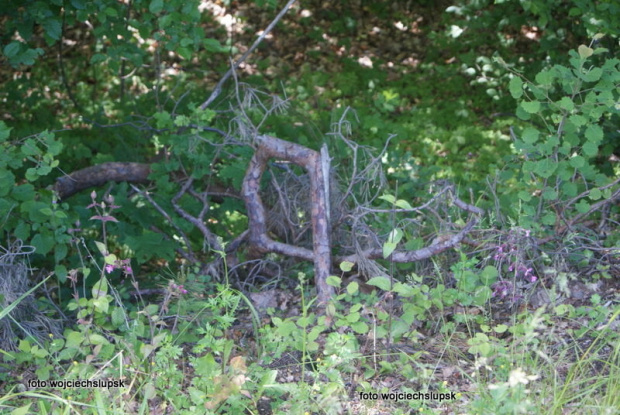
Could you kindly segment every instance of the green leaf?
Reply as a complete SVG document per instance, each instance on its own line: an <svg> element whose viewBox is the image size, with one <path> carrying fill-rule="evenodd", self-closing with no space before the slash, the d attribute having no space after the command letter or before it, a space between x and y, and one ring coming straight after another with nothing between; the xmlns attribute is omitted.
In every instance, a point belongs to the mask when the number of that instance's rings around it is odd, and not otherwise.
<svg viewBox="0 0 620 415"><path fill-rule="evenodd" d="M16 189L14 188L15 182L15 176L9 171L5 169L0 169L0 197L3 197L9 194L10 191Z"/></svg>
<svg viewBox="0 0 620 415"><path fill-rule="evenodd" d="M505 332L507 331L509 327L507 325L503 324L500 324L493 328L495 332L500 334Z"/></svg>
<svg viewBox="0 0 620 415"><path fill-rule="evenodd" d="M144 312L149 316L153 316L159 313L159 306L156 304L149 304L148 306L144 308Z"/></svg>
<svg viewBox="0 0 620 415"><path fill-rule="evenodd" d="M531 119L531 115L525 111L521 105L517 106L516 114L519 119L523 120L527 120Z"/></svg>
<svg viewBox="0 0 620 415"><path fill-rule="evenodd" d="M386 241L383 245L383 255L384 259L387 259L393 252L396 248L397 247L397 243L388 242Z"/></svg>
<svg viewBox="0 0 620 415"><path fill-rule="evenodd" d="M402 209L412 210L413 208L407 201L400 199L395 202L395 204L396 206Z"/></svg>
<svg viewBox="0 0 620 415"><path fill-rule="evenodd" d="M597 155L598 153L598 145L597 145L590 141L588 141L582 146L582 150L585 155L589 157L593 157Z"/></svg>
<svg viewBox="0 0 620 415"><path fill-rule="evenodd" d="M46 165L40 165L40 166L36 168L36 171L39 176L44 176L50 173L52 169L50 166Z"/></svg>
<svg viewBox="0 0 620 415"><path fill-rule="evenodd" d="M22 49L20 46L20 52L11 58L9 58L10 63L13 67L17 67L21 65L26 65L28 66L33 65L35 60L38 56L43 54L43 50L41 48L29 49Z"/></svg>
<svg viewBox="0 0 620 415"><path fill-rule="evenodd" d="M34 186L30 184L21 184L23 185L13 187L12 195L16 199L22 202L29 200L33 200L35 196ZM11 181L12 183L12 178Z"/></svg>
<svg viewBox="0 0 620 415"><path fill-rule="evenodd" d="M6 57L10 59L15 57L19 54L22 49L22 43L18 41L12 41L12 42L5 46L3 50L3 53Z"/></svg>
<svg viewBox="0 0 620 415"><path fill-rule="evenodd" d="M535 163L534 173L544 178L549 178L555 171L557 167L557 163L551 159L543 159L536 162Z"/></svg>
<svg viewBox="0 0 620 415"><path fill-rule="evenodd" d="M390 204L394 204L396 200L396 199L393 195L387 194L379 197L379 199L385 200L386 201L390 203Z"/></svg>
<svg viewBox="0 0 620 415"><path fill-rule="evenodd" d="M578 191L578 187L576 183L570 182L566 182L562 184L562 192L565 196L572 197L576 196Z"/></svg>
<svg viewBox="0 0 620 415"><path fill-rule="evenodd" d="M593 54L593 49L585 45L580 45L578 48L578 52L581 59L585 59L589 57Z"/></svg>
<svg viewBox="0 0 620 415"><path fill-rule="evenodd" d="M76 9L81 10L85 9L85 0L71 0L71 5Z"/></svg>
<svg viewBox="0 0 620 415"><path fill-rule="evenodd" d="M522 134L522 139L525 143L530 144L532 144L536 142L539 138L540 134L538 130L530 127L526 128L525 128Z"/></svg>
<svg viewBox="0 0 620 415"><path fill-rule="evenodd" d="M43 215L47 216L51 216L53 215L53 211L49 207L45 207L47 208L40 209L40 211Z"/></svg>
<svg viewBox="0 0 620 415"><path fill-rule="evenodd" d="M375 286L383 290L384 291L390 291L391 287L392 286L391 281L388 277L382 276L378 277L374 277L370 279L367 283L367 285Z"/></svg>
<svg viewBox="0 0 620 415"><path fill-rule="evenodd" d="M604 135L603 129L598 125L594 124L587 126L585 133L585 136L587 140L595 144L599 144L603 139Z"/></svg>
<svg viewBox="0 0 620 415"><path fill-rule="evenodd" d="M22 240L26 240L30 238L30 232L31 228L30 225L22 221L17 226L14 230L13 232L15 237L18 238Z"/></svg>
<svg viewBox="0 0 620 415"><path fill-rule="evenodd" d="M113 17L118 17L118 12L115 8L109 7L107 7L104 12L106 16Z"/></svg>
<svg viewBox="0 0 620 415"><path fill-rule="evenodd" d="M589 198L592 200L597 200L601 198L602 197L602 193L600 189L596 188L595 188L591 190L589 194Z"/></svg>
<svg viewBox="0 0 620 415"><path fill-rule="evenodd" d="M416 294L416 290L410 285L399 282L396 282L393 286L393 291L403 297L411 297Z"/></svg>
<svg viewBox="0 0 620 415"><path fill-rule="evenodd" d="M193 43L193 39L189 38L183 38L182 40L181 38L180 44L182 47L186 47L192 45Z"/></svg>
<svg viewBox="0 0 620 415"><path fill-rule="evenodd" d="M180 47L175 50L175 52L182 58L188 60L192 58L192 53L191 49L184 47Z"/></svg>
<svg viewBox="0 0 620 415"><path fill-rule="evenodd" d="M523 81L517 75L510 80L509 85L509 89L511 94L514 99L519 99L523 94Z"/></svg>
<svg viewBox="0 0 620 415"><path fill-rule="evenodd" d="M118 327L122 326L125 322L125 314L122 308L120 307L115 307L112 312L111 315L111 320L114 327Z"/></svg>
<svg viewBox="0 0 620 415"><path fill-rule="evenodd" d="M156 121L156 126L159 130L160 129L166 128L172 125L172 119L170 113L163 111L165 112L159 112L154 114L153 117Z"/></svg>
<svg viewBox="0 0 620 415"><path fill-rule="evenodd" d="M359 321L350 325L351 329L357 333L361 334L365 334L369 332L369 328L367 324L363 321Z"/></svg>
<svg viewBox="0 0 620 415"><path fill-rule="evenodd" d="M32 403L28 403L28 404L22 406L15 409L11 412L11 415L27 415L31 413L29 410Z"/></svg>
<svg viewBox="0 0 620 415"><path fill-rule="evenodd" d="M531 101L529 102L521 102L521 104L520 104L524 111L530 114L532 114L537 113L540 109L541 105L539 101Z"/></svg>
<svg viewBox="0 0 620 415"><path fill-rule="evenodd" d="M68 348L77 348L80 346L84 339L84 335L80 332L74 331L70 331L66 336L66 345L64 345Z"/></svg>
<svg viewBox="0 0 620 415"><path fill-rule="evenodd" d="M592 69L584 73L581 77L584 81L589 82L595 82L599 80L603 74L603 70L600 68L592 68Z"/></svg>
<svg viewBox="0 0 620 415"><path fill-rule="evenodd" d="M50 375L50 366L48 365L38 367L35 371L35 373L38 379L43 381L47 381L49 379Z"/></svg>
<svg viewBox="0 0 620 415"><path fill-rule="evenodd" d="M353 295L359 291L359 283L355 281L353 281L349 283L346 288L348 294Z"/></svg>
<svg viewBox="0 0 620 415"><path fill-rule="evenodd" d="M569 120L577 127L580 127L586 125L587 121L587 120L584 116L577 114L569 116Z"/></svg>
<svg viewBox="0 0 620 415"><path fill-rule="evenodd" d="M526 202L529 202L532 198L532 194L526 191L519 191L518 196L520 199Z"/></svg>
<svg viewBox="0 0 620 415"><path fill-rule="evenodd" d="M340 287L342 281L341 278L340 278L336 276L328 276L326 280L326 283L331 286L336 287Z"/></svg>
<svg viewBox="0 0 620 415"><path fill-rule="evenodd" d="M53 247L55 242L53 236L49 235L38 234L33 237L30 243L34 246L38 254L45 255L49 253Z"/></svg>
<svg viewBox="0 0 620 415"><path fill-rule="evenodd" d="M90 62L91 64L95 64L106 61L108 58L108 56L104 54L100 53L96 53L91 57Z"/></svg>
<svg viewBox="0 0 620 415"><path fill-rule="evenodd" d="M109 254L104 256L104 263L108 265L114 265L116 264L118 259L116 255L114 254Z"/></svg>
<svg viewBox="0 0 620 415"><path fill-rule="evenodd" d="M552 85L554 78L553 72L548 70L544 70L540 72L535 76L535 81L539 84L543 86L548 86Z"/></svg>
<svg viewBox="0 0 620 415"><path fill-rule="evenodd" d="M483 270L480 275L480 279L482 283L488 286L492 285L496 281L499 274L498 270L495 266L487 265Z"/></svg>
<svg viewBox="0 0 620 415"><path fill-rule="evenodd" d="M555 224L556 222L556 214L552 212L548 212L541 218L541 222L545 225L549 225L550 226Z"/></svg>
<svg viewBox="0 0 620 415"><path fill-rule="evenodd" d="M586 161L584 157L577 155L576 155L569 159L569 164L573 167L577 169L581 168L582 167L586 164Z"/></svg>
<svg viewBox="0 0 620 415"><path fill-rule="evenodd" d="M149 10L151 13L156 14L160 13L163 9L164 4L163 0L152 0L149 5Z"/></svg>
<svg viewBox="0 0 620 415"><path fill-rule="evenodd" d="M279 334L283 336L288 337L288 336L298 332L299 330L298 326L293 322L287 319L287 320L281 322L281 324L277 324L276 323L278 335Z"/></svg>
<svg viewBox="0 0 620 415"><path fill-rule="evenodd" d="M210 39L205 39L202 43L204 46L207 52L228 52L228 48L224 46L222 46L218 40L209 38Z"/></svg>
<svg viewBox="0 0 620 415"><path fill-rule="evenodd" d="M182 115L178 115L174 120L174 124L175 126L184 127L189 126L191 122L191 120L188 116Z"/></svg>
<svg viewBox="0 0 620 415"><path fill-rule="evenodd" d="M360 313L358 312L353 312L346 315L345 320L350 324L359 321L360 317Z"/></svg>
<svg viewBox="0 0 620 415"><path fill-rule="evenodd" d="M22 154L26 156L36 156L41 154L41 151L37 145L37 142L33 139L27 139L21 147L20 149Z"/></svg>
<svg viewBox="0 0 620 415"><path fill-rule="evenodd" d="M383 245L383 257L386 258L390 256L396 248L401 239L402 239L403 233L399 228L396 228L391 231L388 237L388 239Z"/></svg>
<svg viewBox="0 0 620 415"><path fill-rule="evenodd" d="M581 213L587 213L591 207L589 203L582 199L576 205L576 209Z"/></svg>
<svg viewBox="0 0 620 415"><path fill-rule="evenodd" d="M572 111L575 107L573 101L568 97L564 97L559 101L557 103L561 109L562 108L567 111Z"/></svg>
<svg viewBox="0 0 620 415"><path fill-rule="evenodd" d="M221 45L219 41L215 39L211 38L210 38L203 40L203 44L207 52L227 52L228 48Z"/></svg>
<svg viewBox="0 0 620 415"><path fill-rule="evenodd" d="M558 192L555 189L547 187L543 192L542 195L543 199L548 200L557 200L558 196Z"/></svg>
<svg viewBox="0 0 620 415"><path fill-rule="evenodd" d="M108 287L107 278L103 277L96 282L95 282L93 287L92 290L92 294L93 298L98 298L105 297L108 291Z"/></svg>
<svg viewBox="0 0 620 415"><path fill-rule="evenodd" d="M482 286L484 287L480 287L475 291L473 300L473 304L480 306L484 306L489 300L492 296L493 293L492 293L491 289L487 286Z"/></svg>
<svg viewBox="0 0 620 415"><path fill-rule="evenodd" d="M535 162L531 160L527 160L523 163L522 168L523 172L525 173L529 173L533 172L536 166Z"/></svg>
<svg viewBox="0 0 620 415"><path fill-rule="evenodd" d="M355 264L355 263L347 261L343 261L339 266L340 270L344 272L350 272L353 267Z"/></svg>
<svg viewBox="0 0 620 415"><path fill-rule="evenodd" d="M102 256L106 256L108 254L106 246L102 242L96 241L95 240L95 244Z"/></svg>
<svg viewBox="0 0 620 415"><path fill-rule="evenodd" d="M46 35L55 40L59 40L61 36L62 31L61 22L56 18L52 17L45 20L42 25L45 30Z"/></svg>
<svg viewBox="0 0 620 415"><path fill-rule="evenodd" d="M12 127L8 128L4 121L0 121L0 143L5 141L9 138Z"/></svg>
<svg viewBox="0 0 620 415"><path fill-rule="evenodd" d="M68 274L67 270L65 266L58 264L60 265L56 265L54 269L54 273L58 279L61 283L64 283Z"/></svg>
<svg viewBox="0 0 620 415"><path fill-rule="evenodd" d="M102 344L104 345L109 344L108 340L103 336L99 334L91 333L85 338L86 342L86 343L95 345Z"/></svg>
<svg viewBox="0 0 620 415"><path fill-rule="evenodd" d="M403 236L403 232L400 228L396 228L392 230L388 236L388 240L391 244L392 243L398 244L401 240Z"/></svg>

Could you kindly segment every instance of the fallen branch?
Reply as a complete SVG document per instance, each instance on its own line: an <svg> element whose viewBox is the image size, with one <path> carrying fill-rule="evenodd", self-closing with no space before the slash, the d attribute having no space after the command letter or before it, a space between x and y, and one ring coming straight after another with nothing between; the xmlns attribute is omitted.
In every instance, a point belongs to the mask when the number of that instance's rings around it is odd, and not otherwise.
<svg viewBox="0 0 620 415"><path fill-rule="evenodd" d="M297 144L266 135L260 135L255 138L256 151L251 160L242 185L242 195L245 201L249 224L249 232L248 241L252 248L259 253L265 253L272 252L313 261L315 266L315 281L319 303L325 304L333 295L334 289L326 283L331 270L331 251L329 217L329 209L324 164L330 162L325 150L323 156L318 152ZM264 206L260 196L260 183L268 161L272 158L289 161L302 167L307 171L310 181L311 208L310 208L313 233L313 251L304 248L275 241L268 236L267 219Z"/></svg>
<svg viewBox="0 0 620 415"><path fill-rule="evenodd" d="M54 188L60 199L65 199L84 189L103 185L109 182L147 183L150 172L150 164L127 162L109 162L76 171L70 174L58 178Z"/></svg>

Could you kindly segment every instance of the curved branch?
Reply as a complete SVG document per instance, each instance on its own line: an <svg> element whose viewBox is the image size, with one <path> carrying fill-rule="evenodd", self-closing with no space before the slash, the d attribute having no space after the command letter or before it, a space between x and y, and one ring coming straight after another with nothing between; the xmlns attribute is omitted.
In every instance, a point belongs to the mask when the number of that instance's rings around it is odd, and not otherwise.
<svg viewBox="0 0 620 415"><path fill-rule="evenodd" d="M54 188L60 199L65 199L80 191L91 187L100 186L110 182L147 183L150 171L150 164L129 162L109 162L79 170L67 175L58 178Z"/></svg>
<svg viewBox="0 0 620 415"><path fill-rule="evenodd" d="M330 231L327 198L325 185L326 181L324 175L329 169L324 167L329 161L329 156L324 149L323 154L303 146L274 137L266 135L260 135L255 138L256 151L251 160L242 185L242 195L246 203L246 207L249 223L249 244L260 253L273 252L314 261L315 268L315 281L319 303L325 304L334 294L333 287L329 286L326 281L331 269L331 250ZM272 158L289 161L303 167L308 173L310 181L311 204L310 208L313 233L313 251L304 248L275 241L268 236L266 214L260 195L260 182L268 161Z"/></svg>

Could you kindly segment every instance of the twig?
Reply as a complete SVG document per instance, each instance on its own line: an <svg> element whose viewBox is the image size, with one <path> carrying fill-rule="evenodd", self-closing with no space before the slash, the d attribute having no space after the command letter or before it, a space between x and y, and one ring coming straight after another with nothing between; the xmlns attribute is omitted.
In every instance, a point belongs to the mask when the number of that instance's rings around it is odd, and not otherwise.
<svg viewBox="0 0 620 415"><path fill-rule="evenodd" d="M276 17L263 32L254 43L232 66L220 80L214 89L211 95L200 107L201 110L205 110L220 94L223 85L238 68L259 45L270 32L289 9L296 0L289 0L287 4L283 8Z"/></svg>
<svg viewBox="0 0 620 415"><path fill-rule="evenodd" d="M178 233L184 241L187 247L187 252L184 254L182 254L185 258L192 262L196 262L196 259L191 249L191 245L188 237L175 223L166 211L158 205L146 191L143 191L134 185L130 184L131 188L136 192L147 199L151 204L168 222Z"/></svg>
<svg viewBox="0 0 620 415"><path fill-rule="evenodd" d="M179 192L173 197L171 201L174 208L177 213L186 220L198 228L203 235L209 245L211 250L218 251L223 251L222 247L218 241L216 236L208 229L201 217L194 217L184 210L178 203L179 199L187 192L193 183L193 178L189 177ZM207 211L203 209L200 215L203 215Z"/></svg>

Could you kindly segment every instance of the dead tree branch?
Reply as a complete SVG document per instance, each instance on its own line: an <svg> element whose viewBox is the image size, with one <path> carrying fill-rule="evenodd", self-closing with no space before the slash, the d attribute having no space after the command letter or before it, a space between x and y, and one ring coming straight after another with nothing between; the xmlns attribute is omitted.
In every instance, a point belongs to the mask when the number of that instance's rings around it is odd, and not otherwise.
<svg viewBox="0 0 620 415"><path fill-rule="evenodd" d="M245 61L249 55L253 52L287 12L296 0L289 0L276 17L261 34L250 48L237 60L220 80L209 97L200 107L200 109L204 110L220 95L223 84L226 82L239 67L241 63Z"/></svg>
<svg viewBox="0 0 620 415"><path fill-rule="evenodd" d="M91 187L100 186L110 182L147 183L150 170L150 164L127 162L109 162L79 170L67 175L58 178L54 188L60 199L65 199L80 191Z"/></svg>
<svg viewBox="0 0 620 415"><path fill-rule="evenodd" d="M326 303L333 295L333 287L329 286L326 282L331 270L331 251L329 217L329 210L323 164L329 160L324 160L320 153L300 145L282 140L275 137L264 135L260 135L255 138L256 151L250 162L242 187L242 194L245 201L249 223L249 243L257 252L262 253L272 252L313 261L315 266L315 282L317 289L319 303ZM267 167L267 161L272 158L289 161L304 168L307 172L310 180L311 204L311 219L313 231L313 251L273 240L268 235L265 209L260 196L260 184L262 176Z"/></svg>

